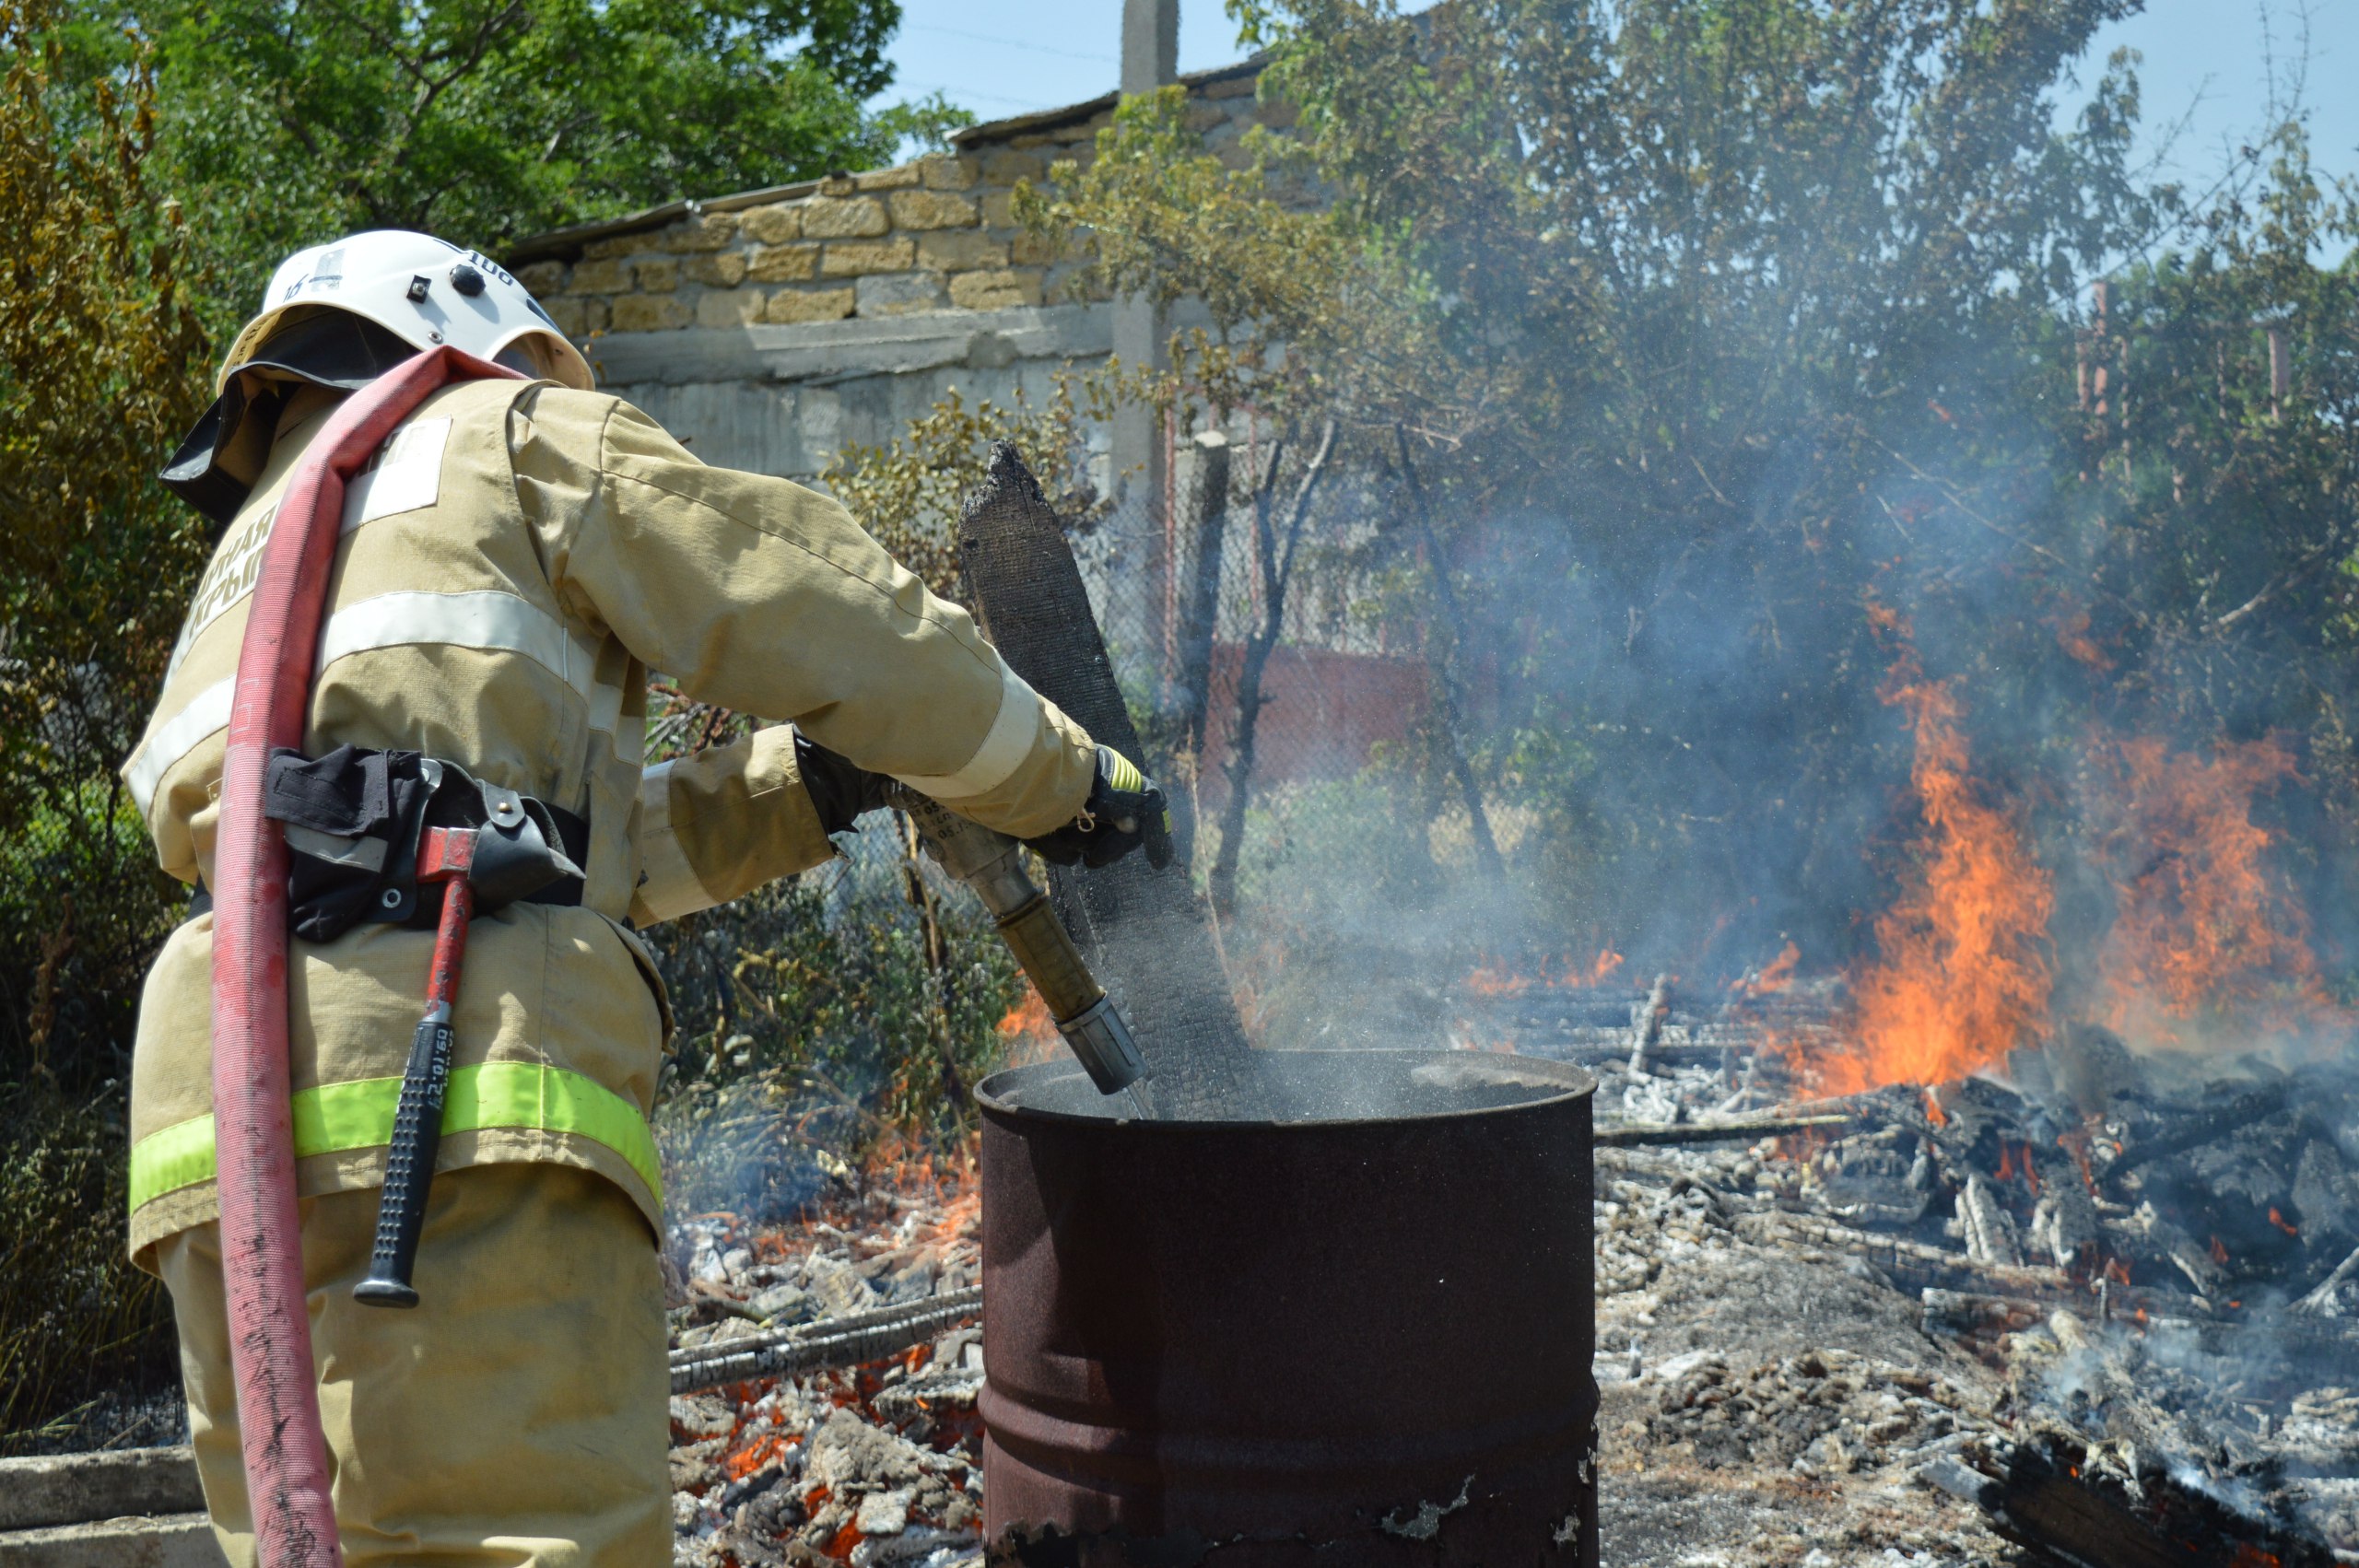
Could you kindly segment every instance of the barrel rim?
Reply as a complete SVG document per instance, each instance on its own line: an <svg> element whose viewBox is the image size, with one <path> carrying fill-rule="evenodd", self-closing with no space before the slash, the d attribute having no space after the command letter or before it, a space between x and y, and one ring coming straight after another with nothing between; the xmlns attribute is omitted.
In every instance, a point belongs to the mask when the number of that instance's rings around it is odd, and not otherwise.
<svg viewBox="0 0 2359 1568"><path fill-rule="evenodd" d="M1256 1050L1256 1057L1370 1057L1417 1058L1470 1064L1485 1057L1499 1056L1564 1082L1562 1090L1502 1106L1472 1106L1400 1116L1367 1116L1296 1120L1258 1118L1145 1119L1131 1115L1085 1115L1014 1103L1004 1096L1016 1080L1036 1081L1056 1074L1079 1074L1085 1071L1077 1061L1062 1059L1003 1069L981 1079L970 1091L980 1109L1013 1119L1100 1128L1124 1127L1156 1132L1229 1130L1276 1131L1404 1126L1514 1115L1591 1098L1599 1085L1595 1075L1575 1064L1542 1058L1496 1053L1409 1047L1388 1047L1364 1050Z"/></svg>

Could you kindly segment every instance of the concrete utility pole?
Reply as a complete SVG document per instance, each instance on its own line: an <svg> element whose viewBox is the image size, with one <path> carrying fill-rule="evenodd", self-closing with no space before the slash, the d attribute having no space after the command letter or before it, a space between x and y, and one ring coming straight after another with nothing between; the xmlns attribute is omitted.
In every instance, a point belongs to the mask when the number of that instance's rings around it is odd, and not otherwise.
<svg viewBox="0 0 2359 1568"><path fill-rule="evenodd" d="M1121 56L1121 90L1127 95L1146 92L1176 79L1179 14L1177 0L1124 0Z"/></svg>
<svg viewBox="0 0 2359 1568"><path fill-rule="evenodd" d="M1168 603L1170 565L1165 504L1167 459L1159 422L1152 409L1128 405L1116 413L1109 434L1112 467L1124 489L1129 532L1124 552L1138 573L1145 603L1158 610ZM1123 0L1120 88L1125 95L1149 92L1177 79L1179 0ZM1112 333L1113 353L1127 366L1160 366L1166 363L1167 325L1159 310L1144 298L1126 298L1115 303ZM1152 660L1160 654L1164 639L1157 636L1137 651Z"/></svg>

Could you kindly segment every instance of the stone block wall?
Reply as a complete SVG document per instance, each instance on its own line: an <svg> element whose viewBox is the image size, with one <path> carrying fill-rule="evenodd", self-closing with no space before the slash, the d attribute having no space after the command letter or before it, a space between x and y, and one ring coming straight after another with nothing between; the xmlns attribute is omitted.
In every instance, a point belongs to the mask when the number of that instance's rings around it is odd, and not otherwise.
<svg viewBox="0 0 2359 1568"><path fill-rule="evenodd" d="M1013 190L1021 179L1043 184L1051 163L1068 158L1086 164L1112 110L1109 101L1065 119L1039 116L966 133L956 150L897 167L712 202L667 222L588 240L571 252L528 261L516 271L567 333L581 343L599 335L881 319L949 310L989 311L1042 304L1053 298L1074 264L1015 224ZM1243 131L1256 122L1283 125L1291 116L1256 103L1256 71L1234 68L1191 81L1191 123L1224 161L1241 162Z"/></svg>

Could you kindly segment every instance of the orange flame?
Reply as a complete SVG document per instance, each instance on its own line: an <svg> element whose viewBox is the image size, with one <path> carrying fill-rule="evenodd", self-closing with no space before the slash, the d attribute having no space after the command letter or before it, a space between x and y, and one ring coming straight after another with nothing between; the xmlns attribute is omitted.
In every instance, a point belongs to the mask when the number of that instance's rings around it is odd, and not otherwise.
<svg viewBox="0 0 2359 1568"><path fill-rule="evenodd" d="M1760 970L1741 977L1729 987L1730 991L1737 996L1750 998L1775 994L1787 990L1793 984L1800 957L1799 946L1790 940L1785 942L1777 957Z"/></svg>
<svg viewBox="0 0 2359 1568"><path fill-rule="evenodd" d="M2047 1017L2053 976L2043 945L2053 902L2052 878L2033 859L2013 813L1986 801L1972 777L1960 703L1948 683L1928 678L1910 643L1907 624L1898 614L1872 603L1869 618L1899 647L1882 699L1907 711L1915 746L1911 778L1923 825L1912 846L1915 861L1898 900L1874 921L1877 959L1853 979L1855 1054L1816 1064L1822 1088L1842 1094L1891 1082L1931 1082L1959 1078L1999 1060L2009 1048L2036 1037Z"/></svg>
<svg viewBox="0 0 2359 1568"><path fill-rule="evenodd" d="M2212 1259L2215 1264L2225 1265L2229 1260L2229 1253L2215 1234L2209 1238L2209 1253Z"/></svg>
<svg viewBox="0 0 2359 1568"><path fill-rule="evenodd" d="M2089 1136L2085 1128L2060 1134L2056 1141L2058 1146L2064 1149L2074 1162L2084 1187L2093 1196L2098 1190L2089 1153Z"/></svg>
<svg viewBox="0 0 2359 1568"><path fill-rule="evenodd" d="M782 1450L784 1445L780 1437L775 1434L768 1434L727 1458L724 1469L732 1480L740 1480L758 1469Z"/></svg>
<svg viewBox="0 0 2359 1568"><path fill-rule="evenodd" d="M1567 955L1542 959L1535 972L1528 973L1515 969L1504 960L1492 960L1475 967L1464 983L1469 992L1480 996L1513 996L1537 989L1580 989L1602 985L1622 965L1625 957L1609 944L1602 946L1593 960L1579 961Z"/></svg>
<svg viewBox="0 0 2359 1568"><path fill-rule="evenodd" d="M2271 832L2252 819L2255 796L2297 776L2293 754L2273 739L2221 746L2210 757L2168 750L2159 740L2131 739L2110 747L2109 758L2121 814L2107 835L2106 852L2116 867L2117 919L2099 955L2099 981L2112 1027L2144 1042L2181 1046L2201 1044L2198 1015L2227 1009L2258 1010L2278 1029L2294 1029L2334 1014L2308 940L2308 916L2290 884L2270 863Z"/></svg>
<svg viewBox="0 0 2359 1568"><path fill-rule="evenodd" d="M1039 993L1027 985L1021 1000L995 1026L1008 1066L1027 1065L1052 1059L1061 1041L1053 1021Z"/></svg>
<svg viewBox="0 0 2359 1568"><path fill-rule="evenodd" d="M1490 964L1477 966L1468 977L1465 987L1472 994L1482 996L1517 995L1532 988L1534 982L1531 977L1519 974L1502 965Z"/></svg>
<svg viewBox="0 0 2359 1568"><path fill-rule="evenodd" d="M2084 666L2098 673L2110 672L2116 663L2091 638L2092 618L2087 609L2076 609L2055 623L2058 644L2067 654Z"/></svg>
<svg viewBox="0 0 2359 1568"><path fill-rule="evenodd" d="M2268 1217L2271 1223L2289 1236L2298 1236L2300 1233L2296 1225L2283 1218L2279 1209L2273 1206L2269 1211Z"/></svg>

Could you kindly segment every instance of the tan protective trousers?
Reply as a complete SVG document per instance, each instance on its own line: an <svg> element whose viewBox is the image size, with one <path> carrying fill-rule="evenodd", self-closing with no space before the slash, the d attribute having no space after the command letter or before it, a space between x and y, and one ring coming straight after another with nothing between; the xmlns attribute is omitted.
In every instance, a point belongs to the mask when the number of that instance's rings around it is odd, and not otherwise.
<svg viewBox="0 0 2359 1568"><path fill-rule="evenodd" d="M436 1176L414 1281L424 1300L409 1312L358 1306L349 1291L366 1274L380 1199L374 1188L330 1194L301 1202L309 1314L346 1562L353 1568L663 1568L672 1562L668 1454L666 1328L658 1261L645 1223L630 1200L602 1176L553 1164L475 1165ZM241 1451L216 1223L179 1231L158 1244L156 1262L174 1299L194 1449L215 1530L232 1568L252 1568L256 1559Z"/></svg>

